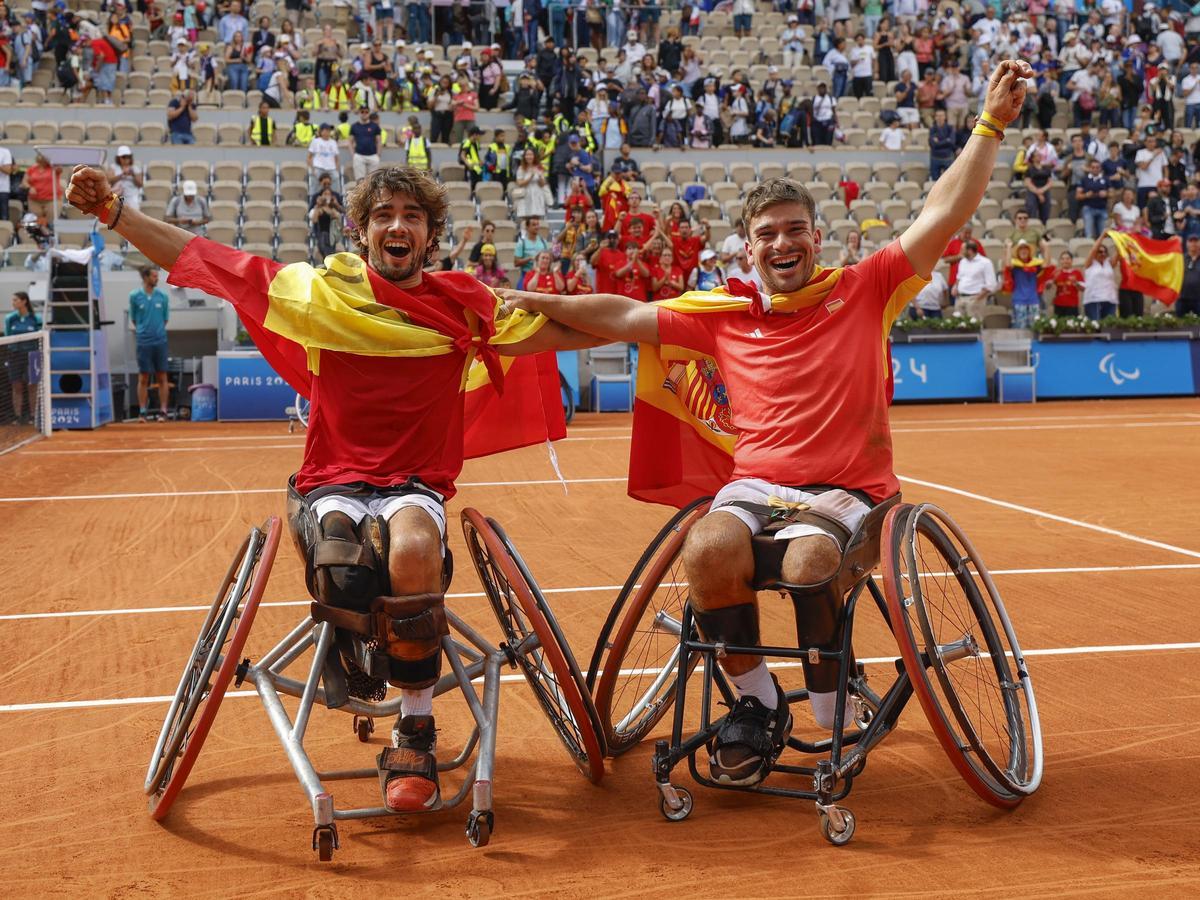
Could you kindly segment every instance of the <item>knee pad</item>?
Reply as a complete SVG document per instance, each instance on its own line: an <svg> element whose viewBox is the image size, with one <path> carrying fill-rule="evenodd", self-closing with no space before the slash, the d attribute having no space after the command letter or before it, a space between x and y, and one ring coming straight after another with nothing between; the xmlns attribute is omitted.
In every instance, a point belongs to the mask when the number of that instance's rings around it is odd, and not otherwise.
<svg viewBox="0 0 1200 900"><path fill-rule="evenodd" d="M310 549L306 567L306 579L310 593L319 601L335 607L365 611L376 597L390 593L390 579L387 566L387 529L384 520L367 515L357 527L345 513L329 512L318 523L318 537Z"/></svg>
<svg viewBox="0 0 1200 900"><path fill-rule="evenodd" d="M426 688L435 684L441 673L441 638L449 634L444 604L444 594L420 594L403 597L377 597L372 602L371 607L375 622L377 648L388 656L388 679L394 686L412 689Z"/></svg>
<svg viewBox="0 0 1200 900"><path fill-rule="evenodd" d="M704 638L711 643L722 643L743 646L756 646L760 644L759 620L757 607L753 604L739 604L737 605L706 611L693 608L693 616Z"/></svg>

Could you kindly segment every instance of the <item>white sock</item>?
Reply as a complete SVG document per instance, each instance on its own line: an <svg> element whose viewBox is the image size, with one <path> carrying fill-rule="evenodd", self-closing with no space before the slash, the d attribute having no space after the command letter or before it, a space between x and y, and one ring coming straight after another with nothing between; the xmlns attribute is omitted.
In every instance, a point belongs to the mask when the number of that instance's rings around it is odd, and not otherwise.
<svg viewBox="0 0 1200 900"><path fill-rule="evenodd" d="M401 689L401 704L402 716L425 716L432 715L432 702L434 691L434 686L422 689Z"/></svg>
<svg viewBox="0 0 1200 900"><path fill-rule="evenodd" d="M834 727L836 692L819 692L809 691L809 698L813 715L819 727L830 730ZM844 723L852 726L854 714L854 707L849 695L847 693Z"/></svg>
<svg viewBox="0 0 1200 900"><path fill-rule="evenodd" d="M778 705L778 693L775 684L764 660L760 660L759 664L748 672L738 675L730 675L730 679L738 690L740 696L753 696L760 700L767 709L775 709Z"/></svg>

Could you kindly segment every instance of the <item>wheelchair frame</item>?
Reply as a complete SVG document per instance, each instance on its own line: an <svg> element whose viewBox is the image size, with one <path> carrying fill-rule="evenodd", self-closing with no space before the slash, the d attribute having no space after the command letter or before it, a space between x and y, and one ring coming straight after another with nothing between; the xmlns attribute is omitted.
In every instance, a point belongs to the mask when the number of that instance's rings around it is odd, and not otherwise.
<svg viewBox="0 0 1200 900"><path fill-rule="evenodd" d="M670 740L656 740L653 763L661 813L672 822L687 818L692 808L691 792L670 782L672 769L686 758L691 776L703 786L815 801L822 836L837 846L850 842L855 830L854 816L837 802L848 796L870 753L895 726L909 699L916 694L937 738L958 771L979 796L996 807L1013 808L1039 787L1042 773L1041 724L1024 659L999 593L973 546L953 520L933 504L905 505L897 498L874 509L848 543L838 572L831 581L844 585L836 626L842 630L839 649L738 645L700 640L690 603L684 602L679 621L659 609L651 627L678 636L678 649L625 719L635 719L659 699L673 669L674 686L669 699L675 703ZM747 786L720 783L700 773L695 755L714 740L725 718L712 719L713 685L726 705L732 706L738 696L716 662L730 653L837 664L839 670L832 737L811 743L790 736L785 747L812 755L829 754L812 765L774 764L770 771L812 778L811 791L760 783ZM1007 757L1002 772L947 678L947 665L970 658L987 660L1001 694L1008 738ZM861 663L851 672L854 614L864 590L869 592L901 651L894 663L898 676L881 699L868 688ZM975 623L952 640L944 640L930 629L921 577L929 577L924 556L916 552L918 534L930 540L952 579L962 588ZM700 727L694 735L684 738L684 719L688 680L700 657L702 664ZM797 612L813 587L777 581L755 585L790 598ZM691 514L696 504L681 511L660 533L646 553L655 549L676 523ZM845 718L847 697L853 700L858 728L848 733ZM932 669L946 694L945 702L935 698L928 673ZM786 692L788 703L808 699L807 689ZM884 570L882 591L871 574L881 563ZM909 609L915 606L920 635Z"/></svg>
<svg viewBox="0 0 1200 900"><path fill-rule="evenodd" d="M282 531L279 519L273 516L260 528L252 529L226 572L185 667L152 754L145 785L151 817L161 821L171 810L202 748L229 684L252 683L313 811L312 848L327 862L339 845L337 821L412 814L375 806L338 809L326 782L381 778L378 768L318 770L303 743L314 706L320 705L354 715L354 730L361 742L368 742L376 718L399 716L402 699L372 701L351 697L331 708L321 681L330 652L337 652L334 626L306 617L254 664L241 655L269 577ZM552 613L512 543L496 522L468 508L462 517L471 557L507 641L496 646L448 608L444 610L450 632L440 642L451 669L434 685L434 697L459 689L465 699L475 724L456 756L438 762L439 773L466 767L465 778L453 793L419 814L456 807L472 798L465 834L474 847L487 845L494 827L493 784L502 665L519 666L579 770L594 784L603 777L603 744L596 732L596 714L582 677ZM303 680L285 674L311 650L312 654ZM293 720L281 702L284 695L300 700ZM472 683L481 677L482 695Z"/></svg>
<svg viewBox="0 0 1200 900"><path fill-rule="evenodd" d="M243 679L253 684L293 769L312 806L314 818L313 846L325 861L339 845L336 822L342 820L404 815L381 806L338 809L324 781L378 779L377 768L318 771L302 744L314 704L325 705L325 690L319 686L327 655L334 650L334 626L306 618L253 666L246 660L238 667L238 685ZM493 781L501 666L509 660L505 654L448 609L444 611L452 634L442 638L442 649L453 671L442 676L433 690L436 697L458 688L466 700L475 724L461 751L452 759L438 761L439 773L465 767L477 746L478 755L456 793L432 807L429 812L457 807L471 794L472 809L467 822L467 836L473 846L487 845L494 824ZM351 697L337 710L355 715L355 731L365 740L359 717L372 724L374 719L399 716L401 698L374 702ZM304 682L283 675L311 647L316 648ZM293 722L280 699L283 694L301 699ZM483 675L482 698L476 691L472 681Z"/></svg>

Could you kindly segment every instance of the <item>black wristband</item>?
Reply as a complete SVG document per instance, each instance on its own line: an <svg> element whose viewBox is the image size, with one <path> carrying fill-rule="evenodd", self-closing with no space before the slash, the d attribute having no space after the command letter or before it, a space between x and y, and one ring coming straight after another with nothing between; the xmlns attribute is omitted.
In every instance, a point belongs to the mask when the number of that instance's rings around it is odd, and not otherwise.
<svg viewBox="0 0 1200 900"><path fill-rule="evenodd" d="M124 200L123 202L123 196L118 198L118 203L116 212L111 222L107 226L110 231L114 231L115 230L123 211Z"/></svg>

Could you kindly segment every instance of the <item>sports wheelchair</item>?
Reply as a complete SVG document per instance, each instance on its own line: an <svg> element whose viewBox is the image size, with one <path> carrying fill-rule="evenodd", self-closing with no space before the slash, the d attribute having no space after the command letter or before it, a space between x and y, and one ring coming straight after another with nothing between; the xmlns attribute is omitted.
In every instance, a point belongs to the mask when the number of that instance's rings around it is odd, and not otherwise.
<svg viewBox="0 0 1200 900"><path fill-rule="evenodd" d="M700 499L677 513L653 540L631 572L598 638L587 673L610 754L631 750L673 708L670 738L655 741L653 764L662 816L674 822L686 819L694 807L690 790L672 783L672 772L684 759L695 782L718 789L746 791L815 801L821 834L835 846L849 843L857 826L852 812L840 805L865 767L868 754L894 729L907 702L915 694L941 746L967 784L989 804L1012 809L1040 786L1043 764L1041 731L1032 684L1014 631L997 588L971 542L947 514L933 504L905 505L898 495L873 508L848 543L835 577L819 585L785 584L780 573L787 542L773 536L789 523L784 512L753 540L756 591L776 591L794 604L800 646L735 646L703 640L690 607L681 553L689 529L708 512L711 498ZM714 717L714 699L732 707L737 695L716 661L729 654L750 654L787 659L782 665L833 663L837 665L836 715L831 737L811 742L789 736L786 748L817 759L774 763L765 779L752 787L718 783L697 768L696 754L711 747L725 716ZM852 646L855 613L863 594L869 595L899 646L895 680L881 697L869 687L864 665L855 662ZM812 603L819 597L834 597L832 643L809 647L802 622L812 623ZM688 735L684 726L690 676L700 668L699 728ZM777 783L787 774L811 783L811 789ZM786 691L789 704L808 699L808 690ZM853 723L845 721L847 696L855 713ZM882 565L882 590L872 571Z"/></svg>
<svg viewBox="0 0 1200 900"><path fill-rule="evenodd" d="M371 700L331 691L325 662L336 649L334 625L308 616L255 662L242 655L274 561L282 529L279 518L273 516L244 539L208 610L155 744L145 783L152 818L163 821L176 801L198 757L229 686L253 685L313 810L312 848L327 862L339 845L337 821L406 814L390 812L385 806L336 808L328 781L384 778L377 768L323 770L315 767L303 744L314 705L336 708L353 716L353 731L361 742L370 742L376 719L400 714L400 698ZM438 772L465 768L465 778L452 794L443 793L435 809L447 809L472 801L465 832L472 846L486 846L494 829L493 780L501 670L506 665L520 670L580 772L594 784L602 779L605 751L598 717L580 670L550 608L529 575L527 567L499 524L471 508L462 512L462 526L469 554L503 633L503 641L495 645L449 609L444 609L448 630L439 643L451 670L437 680L434 696L459 689L475 723L457 755L439 754ZM300 699L294 718L289 717L281 698L286 695ZM301 678L284 674L307 656L307 674ZM473 684L482 677L482 697Z"/></svg>

